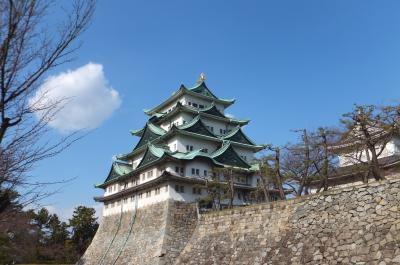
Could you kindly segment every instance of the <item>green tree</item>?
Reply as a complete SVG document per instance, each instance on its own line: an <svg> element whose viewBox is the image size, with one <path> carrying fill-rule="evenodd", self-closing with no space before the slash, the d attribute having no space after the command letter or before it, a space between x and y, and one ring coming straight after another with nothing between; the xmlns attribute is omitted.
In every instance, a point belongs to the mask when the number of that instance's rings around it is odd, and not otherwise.
<svg viewBox="0 0 400 265"><path fill-rule="evenodd" d="M71 238L76 250L78 255L82 255L91 242L91 241L95 234L98 227L97 219L95 216L95 209L83 206L79 206L74 210L72 218L69 221L69 225L72 229L72 236Z"/></svg>
<svg viewBox="0 0 400 265"><path fill-rule="evenodd" d="M68 226L65 222L61 222L56 214L54 214L50 216L47 226L49 230L49 239L48 243L55 244L64 244L68 238L69 237Z"/></svg>

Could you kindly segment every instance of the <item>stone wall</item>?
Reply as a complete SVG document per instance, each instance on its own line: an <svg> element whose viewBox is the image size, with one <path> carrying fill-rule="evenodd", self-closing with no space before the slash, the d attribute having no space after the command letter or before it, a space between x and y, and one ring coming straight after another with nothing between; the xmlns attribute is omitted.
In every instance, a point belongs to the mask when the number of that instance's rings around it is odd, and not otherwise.
<svg viewBox="0 0 400 265"><path fill-rule="evenodd" d="M104 218L92 243L78 265L103 265L124 264L147 265L191 264L200 265L246 264L250 265L311 264L364 264L379 265L400 264L400 178L386 181L334 190L323 193L290 200L264 204L205 214L198 219L196 209L193 204L171 201L162 202L131 212L110 216Z"/></svg>
<svg viewBox="0 0 400 265"><path fill-rule="evenodd" d="M205 264L209 265L238 264L271 264L275 265L284 264L377 264L381 265L400 264L400 180L391 180L383 182L347 188L287 201L271 203L202 215L192 237L174 264Z"/></svg>
<svg viewBox="0 0 400 265"><path fill-rule="evenodd" d="M139 208L136 213L133 211L125 212L121 214L108 216L104 217L94 238L91 244L84 255L78 263L80 265L123 265L127 264L144 265L171 264L182 250L195 227L195 221L197 218L195 205L182 203L171 201L166 201L143 208Z"/></svg>

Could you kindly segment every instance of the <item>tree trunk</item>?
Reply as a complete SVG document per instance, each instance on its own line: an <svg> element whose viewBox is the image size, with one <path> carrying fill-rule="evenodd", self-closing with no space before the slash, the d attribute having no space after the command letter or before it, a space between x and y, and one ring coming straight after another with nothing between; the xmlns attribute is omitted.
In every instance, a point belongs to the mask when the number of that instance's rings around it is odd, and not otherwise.
<svg viewBox="0 0 400 265"><path fill-rule="evenodd" d="M281 200L285 200L286 199L283 187L283 178L280 171L280 150L278 146L275 150L275 172L277 179L277 184L279 192L279 195Z"/></svg>

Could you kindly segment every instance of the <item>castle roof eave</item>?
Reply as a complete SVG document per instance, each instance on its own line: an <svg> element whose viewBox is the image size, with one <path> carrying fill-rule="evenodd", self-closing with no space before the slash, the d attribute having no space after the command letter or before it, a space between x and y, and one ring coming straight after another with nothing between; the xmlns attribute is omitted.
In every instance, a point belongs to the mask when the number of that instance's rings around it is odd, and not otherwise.
<svg viewBox="0 0 400 265"><path fill-rule="evenodd" d="M178 98L183 95L186 94L196 97L208 100L214 101L227 107L231 105L235 102L235 99L224 99L216 98L208 96L198 93L195 92L190 89L188 89L183 85L181 85L178 91L177 90L174 94L157 106L149 110L144 110L145 114L150 115L154 115L152 114L158 113L158 111Z"/></svg>
<svg viewBox="0 0 400 265"><path fill-rule="evenodd" d="M182 183L197 184L204 185L207 180L203 178L186 177L176 174L172 172L164 171L161 175L153 179L141 184L134 186L113 194L106 196L97 196L93 198L97 202L106 202L121 198L133 192L135 192L148 189L160 184L164 183L168 181L178 181ZM237 188L249 190L254 190L257 188L248 184L234 183L234 186Z"/></svg>
<svg viewBox="0 0 400 265"><path fill-rule="evenodd" d="M189 183L204 184L206 180L197 178L191 178L180 176L173 174L170 172L164 171L160 176L154 179L150 180L146 182L130 188L126 189L122 191L105 197L105 196L94 197L95 201L98 202L103 202L112 200L118 198L135 191L142 190L152 187L155 185L162 183L166 181L174 180L182 182Z"/></svg>
<svg viewBox="0 0 400 265"><path fill-rule="evenodd" d="M228 150L232 143L228 141L221 146L222 147L211 154L204 153L200 150L196 150L189 153L178 155L167 151L167 150L160 151L161 148L155 147L154 145L150 144L147 145L146 153L144 155L141 162L137 167L127 174L112 179L101 184L96 185L97 188L104 188L108 185L124 179L132 175L166 160L169 159L173 161L186 160L192 160L198 158L205 158L210 160L215 166L220 167L225 167L236 168L244 170L251 171L251 166L245 161L233 150ZM224 163L218 160L219 157L222 157L227 150L234 153L236 160L238 160L240 164L244 165L244 167ZM148 152L151 152L156 158L152 161L143 163Z"/></svg>
<svg viewBox="0 0 400 265"><path fill-rule="evenodd" d="M218 120L231 123L236 124L241 126L246 125L251 121L247 119L240 119L230 118L225 116L223 117L207 113L207 109L198 109L183 105L179 102L178 102L176 107L170 112L166 113L157 113L158 115L153 114L153 115L154 116L149 119L155 122L153 123L159 124L177 114L181 112L185 112L193 114L195 114L211 119ZM207 108L216 107L213 105L211 105Z"/></svg>

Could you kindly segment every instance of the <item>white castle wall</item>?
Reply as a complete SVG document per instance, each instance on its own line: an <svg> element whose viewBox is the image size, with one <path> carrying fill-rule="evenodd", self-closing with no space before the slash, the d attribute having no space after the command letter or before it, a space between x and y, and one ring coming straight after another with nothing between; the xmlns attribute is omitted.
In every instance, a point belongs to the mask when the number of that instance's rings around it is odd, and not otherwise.
<svg viewBox="0 0 400 265"><path fill-rule="evenodd" d="M173 137L167 143L171 151L187 152L186 148L186 144L187 145L193 146L193 150L196 150L206 148L208 149L208 153L210 153L214 152L217 148L219 144L218 142L214 142L200 139L196 138L190 138L186 136L182 135L177 135Z"/></svg>
<svg viewBox="0 0 400 265"><path fill-rule="evenodd" d="M367 160L366 152L364 151L362 152L356 152L345 154L340 155L338 156L339 162L339 166L341 167L348 166L360 163L359 160L366 162ZM379 157L380 158L388 157L391 156L396 155L400 155L400 139L396 137L387 143L382 153ZM377 152L379 152L380 151L382 146L377 147ZM370 157L371 157L371 153L369 152Z"/></svg>
<svg viewBox="0 0 400 265"><path fill-rule="evenodd" d="M150 189L141 191L137 193L128 195L115 201L104 204L103 209L103 216L108 216L118 214L122 212L132 211L135 207L136 201L137 199L137 207L142 208L146 206L154 204L171 199L178 201L193 202L197 201L201 197L206 195L206 192L203 188L201 194L193 194L193 188L195 185L171 182L166 183L168 184L164 184L153 187ZM176 184L180 188L176 192ZM159 189L159 193L157 195L156 190ZM181 187L183 187L183 192L181 191Z"/></svg>

